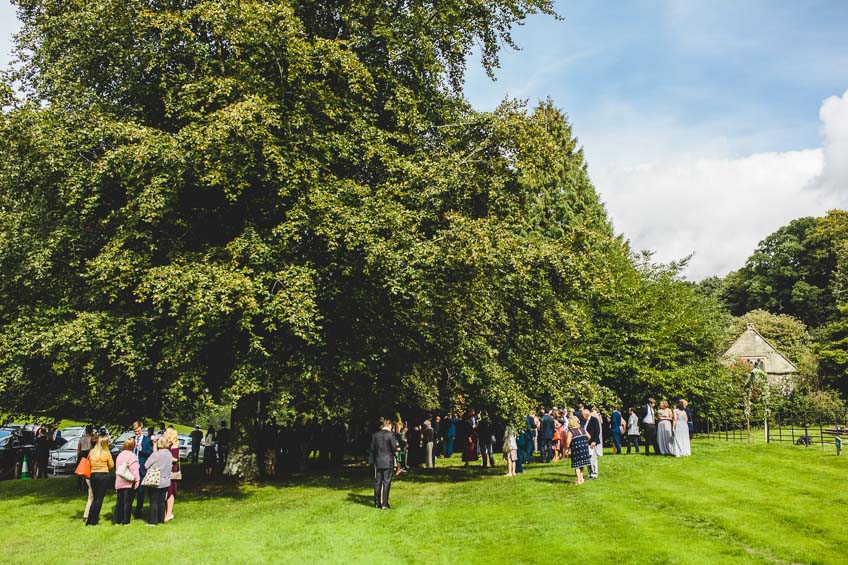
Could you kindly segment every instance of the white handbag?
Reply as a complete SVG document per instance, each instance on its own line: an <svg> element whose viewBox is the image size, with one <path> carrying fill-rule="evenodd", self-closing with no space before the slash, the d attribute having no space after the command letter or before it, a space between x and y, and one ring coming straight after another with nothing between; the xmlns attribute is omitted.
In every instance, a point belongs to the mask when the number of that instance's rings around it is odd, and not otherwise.
<svg viewBox="0 0 848 565"><path fill-rule="evenodd" d="M129 468L129 466L125 461L122 464L118 466L116 470L116 474L123 479L129 482L135 482L135 477Z"/></svg>

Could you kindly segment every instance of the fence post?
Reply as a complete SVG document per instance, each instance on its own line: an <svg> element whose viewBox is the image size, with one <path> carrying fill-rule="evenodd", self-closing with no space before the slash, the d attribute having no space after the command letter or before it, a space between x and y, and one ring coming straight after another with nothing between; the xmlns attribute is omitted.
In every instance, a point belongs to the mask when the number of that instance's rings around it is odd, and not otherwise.
<svg viewBox="0 0 848 565"><path fill-rule="evenodd" d="M794 418L790 418L790 423L791 437L792 445L795 445L794 423Z"/></svg>
<svg viewBox="0 0 848 565"><path fill-rule="evenodd" d="M810 441L809 433L808 428L807 414L805 411L803 416L804 434L804 441L805 447L809 447Z"/></svg>
<svg viewBox="0 0 848 565"><path fill-rule="evenodd" d="M768 414L767 410L764 414L764 429L765 439L767 444L770 443L769 431Z"/></svg>
<svg viewBox="0 0 848 565"><path fill-rule="evenodd" d="M819 414L819 418L820 440L820 445L823 450L824 448L824 439L823 430L822 417L822 413L820 410Z"/></svg>

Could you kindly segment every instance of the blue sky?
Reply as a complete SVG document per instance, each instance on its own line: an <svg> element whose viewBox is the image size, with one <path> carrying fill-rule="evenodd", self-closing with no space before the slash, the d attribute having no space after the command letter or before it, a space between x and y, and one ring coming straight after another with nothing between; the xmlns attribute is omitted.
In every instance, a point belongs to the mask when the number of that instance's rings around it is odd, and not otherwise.
<svg viewBox="0 0 848 565"><path fill-rule="evenodd" d="M504 94L534 100L549 95L570 114L578 133L584 136L615 127L617 121L654 120L659 124L677 123L696 135L726 138L730 155L806 148L820 145L817 115L822 99L848 89L848 1L769 2L751 1L644 1L558 2L558 10L566 19L558 22L544 17L536 17L514 35L524 50L507 54L494 86L476 66L471 67L467 89L469 98L480 108L492 108Z"/></svg>
<svg viewBox="0 0 848 565"><path fill-rule="evenodd" d="M560 1L557 8L565 21L535 16L513 34L522 51L505 51L494 84L474 60L469 63L465 94L478 109L491 110L506 96L534 101L549 97L568 113L588 159L591 175L618 230L630 239L634 248L655 250L658 260L671 260L695 253L687 275L694 280L738 268L762 238L790 220L805 215L821 215L829 209L848 205L848 1L670 0L617 1L613 2ZM10 37L16 26L9 0L0 0L0 64L8 60Z"/></svg>

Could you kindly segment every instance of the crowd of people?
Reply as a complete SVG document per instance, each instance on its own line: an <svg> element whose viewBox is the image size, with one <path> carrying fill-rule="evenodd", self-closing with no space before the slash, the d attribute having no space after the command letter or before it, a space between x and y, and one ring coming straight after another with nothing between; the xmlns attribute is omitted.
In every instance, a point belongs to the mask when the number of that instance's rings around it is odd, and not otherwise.
<svg viewBox="0 0 848 565"><path fill-rule="evenodd" d="M642 443L645 455L655 454L682 457L691 455L690 438L694 430L687 401L681 398L671 410L667 401L661 401L658 410L654 398L649 398L640 408L630 407L626 418L615 405L609 415L603 415L594 407L588 409L581 403L576 408L540 407L538 413L530 412L525 416L522 429L517 429L512 425L496 426L485 412L478 414L472 409L465 411L461 419L452 413L432 415L410 426L399 414L392 418L381 418L371 438L368 459L375 472L374 506L378 508L389 508L388 498L392 477L416 468L434 468L439 457L451 458L455 451L460 451L465 468L482 459L481 468L495 467L494 447L498 444L506 464L506 476L514 476L523 472L525 465L531 462L536 454L541 463L554 463L568 459L575 471L576 485L599 476L598 458L603 455L604 435L609 434L613 455L622 455L622 438L629 454L633 448L637 454ZM643 432L646 438L640 442Z"/></svg>
<svg viewBox="0 0 848 565"><path fill-rule="evenodd" d="M141 519L144 508L145 496L148 501L147 523L152 526L172 520L181 472L178 434L175 428L162 426L157 433L145 429L141 421L135 421L132 426L133 435L123 441L120 452L114 460L110 450L110 436L107 428L101 428L95 433L92 426L87 426L84 434L78 442L78 481L87 487L88 497L83 514L84 523L91 526L99 524L101 511L111 485L114 489L117 498L112 522L117 525L129 525L132 518ZM111 474L114 469L114 479Z"/></svg>
<svg viewBox="0 0 848 565"><path fill-rule="evenodd" d="M690 441L692 422L686 400L679 400L673 410L665 400L658 407L651 397L639 408L631 407L624 416L616 405L608 416L581 404L574 408L542 407L537 411L526 414L520 427L495 422L485 413L469 409L459 417L452 412L424 417L411 425L398 414L391 418L381 418L366 448L366 456L375 473L375 507L387 509L391 478L415 468L434 468L439 458L450 458L458 451L466 468L482 459L481 468L495 468L497 450L505 461L506 476L515 476L537 457L542 464L569 460L578 484L599 477L598 458L603 455L604 435L608 438L614 455L633 451L683 457L691 455ZM178 435L174 427L146 428L137 420L132 426L133 434L123 442L120 452L113 462L108 431L101 427L96 434L90 425L77 444L78 460L87 459L90 467L89 478L79 478L79 488L89 491L84 513L85 525L98 525L104 500L112 484L117 497L113 519L114 524L127 524L142 517L145 497L149 502L147 522L152 525L172 521L181 473ZM341 460L346 443L358 443L346 427L325 424L318 428L305 425L275 430L271 445L278 458L290 444L300 463L296 467L303 470L306 458ZM229 450L229 431L223 421L218 431L211 425L205 434L198 426L192 431L190 461L198 463L202 448L204 475L211 476L218 474ZM56 432L45 427L35 433L37 438L56 438ZM341 439L316 446L309 440L316 437ZM289 437L296 441L281 443L279 439Z"/></svg>

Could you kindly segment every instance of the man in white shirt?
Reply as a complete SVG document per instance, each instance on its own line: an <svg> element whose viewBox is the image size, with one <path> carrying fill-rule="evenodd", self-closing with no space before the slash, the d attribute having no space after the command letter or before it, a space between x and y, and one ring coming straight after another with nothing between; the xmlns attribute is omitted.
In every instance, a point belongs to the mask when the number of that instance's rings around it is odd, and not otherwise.
<svg viewBox="0 0 848 565"><path fill-rule="evenodd" d="M647 402L640 411L640 419L644 425L645 433L645 455L650 455L650 449L653 445L655 455L660 453L656 441L656 414L655 409L656 401L652 398L648 398Z"/></svg>

